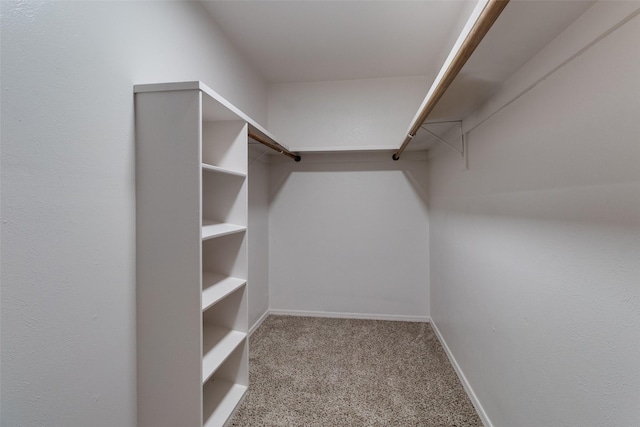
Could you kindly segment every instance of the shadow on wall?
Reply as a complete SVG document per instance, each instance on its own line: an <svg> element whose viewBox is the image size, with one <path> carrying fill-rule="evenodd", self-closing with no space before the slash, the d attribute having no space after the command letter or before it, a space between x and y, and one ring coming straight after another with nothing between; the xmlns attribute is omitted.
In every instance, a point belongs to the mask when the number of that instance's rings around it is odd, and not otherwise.
<svg viewBox="0 0 640 427"><path fill-rule="evenodd" d="M376 176L375 183L380 184L385 184L384 174L389 177L402 173L426 211L428 207L428 192L427 179L428 173L426 152L405 152L400 161L392 161L392 151L368 152L324 153L307 153L303 155L303 160L298 163L285 158L272 158L272 164L270 180L270 203L276 201L283 188L292 175L312 173L324 175L326 180L336 180L335 191L339 191L345 187L339 185L340 181L356 187L367 186L363 180ZM398 184L397 180L389 180L388 185L378 185L377 191L381 197L386 194L395 192L393 186ZM318 188L309 188L306 197L313 198L319 196L316 192ZM357 199L357 193L353 197Z"/></svg>
<svg viewBox="0 0 640 427"><path fill-rule="evenodd" d="M471 77L468 73L464 73L464 69L454 80L429 116L428 121L459 120L461 117L465 117L472 112L485 101L490 98L499 86L499 82Z"/></svg>

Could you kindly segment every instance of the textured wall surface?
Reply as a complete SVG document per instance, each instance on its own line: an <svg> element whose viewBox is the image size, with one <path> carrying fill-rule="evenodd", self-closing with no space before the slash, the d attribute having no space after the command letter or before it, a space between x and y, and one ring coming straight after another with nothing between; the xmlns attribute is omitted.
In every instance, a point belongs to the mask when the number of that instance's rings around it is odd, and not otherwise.
<svg viewBox="0 0 640 427"><path fill-rule="evenodd" d="M249 294L248 299L249 325L250 329L269 310L269 231L268 226L269 204L269 194L268 181L269 173L268 154L262 149L257 150L249 146L249 189L248 193L249 213L248 219L249 223L248 245L249 257L249 271L248 284Z"/></svg>
<svg viewBox="0 0 640 427"><path fill-rule="evenodd" d="M1 23L2 125L2 313L1 334L2 406L0 422L3 426L123 427L136 425L135 364L135 216L133 84L169 81L202 80L263 124L266 118L266 87L225 40L199 3L191 2L3 2Z"/></svg>
<svg viewBox="0 0 640 427"><path fill-rule="evenodd" d="M352 155L305 155L299 164L276 158L270 168L271 205L269 221L270 243L270 308L276 310L364 316L400 316L424 319L428 314L428 242L426 192L426 163L424 159L394 163L390 152ZM429 81L424 77L394 78L269 85L269 128L292 147L305 150L385 149L396 148L400 145L411 120L428 88Z"/></svg>
<svg viewBox="0 0 640 427"><path fill-rule="evenodd" d="M494 426L640 426L640 196L640 57L636 41L640 38L640 16L636 16L568 62L469 134L469 171L464 170L461 159L444 151L431 161L429 178L431 235L431 316ZM603 15L585 17L605 19L611 4L606 3L597 10ZM571 33L573 40L586 40L585 34ZM532 72L526 66L519 74Z"/></svg>
<svg viewBox="0 0 640 427"><path fill-rule="evenodd" d="M277 84L269 86L268 105L268 128L293 149L319 151L353 149L397 149L403 140L413 117L428 90L430 82L426 77L405 77L304 83Z"/></svg>
<svg viewBox="0 0 640 427"><path fill-rule="evenodd" d="M270 170L269 263L270 308L279 310L332 313L348 313L367 317L393 315L423 319L428 315L429 299L428 270L428 240L426 192L427 163L425 153L412 156L409 152L401 161L393 162L389 152L378 153L324 154L305 154L300 164L285 158L275 158Z"/></svg>

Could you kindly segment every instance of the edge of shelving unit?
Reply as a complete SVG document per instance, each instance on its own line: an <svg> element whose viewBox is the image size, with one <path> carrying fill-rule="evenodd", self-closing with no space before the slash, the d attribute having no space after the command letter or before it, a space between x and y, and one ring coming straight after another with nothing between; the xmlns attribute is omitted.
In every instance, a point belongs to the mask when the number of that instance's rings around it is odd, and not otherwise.
<svg viewBox="0 0 640 427"><path fill-rule="evenodd" d="M202 82L198 81L187 81L183 82L173 82L161 83L139 84L134 85L134 93L156 92L167 91L194 90L203 90L203 86L206 87Z"/></svg>
<svg viewBox="0 0 640 427"><path fill-rule="evenodd" d="M203 171L218 173L235 176L244 178L248 175L246 173L233 170L212 165L204 163L203 162L202 167Z"/></svg>
<svg viewBox="0 0 640 427"><path fill-rule="evenodd" d="M233 224L225 223L216 223L204 221L203 220L201 236L202 234L202 241L237 233L246 231L247 227Z"/></svg>
<svg viewBox="0 0 640 427"><path fill-rule="evenodd" d="M280 141L266 129L254 120L232 104L222 96L202 82L200 81L187 81L185 82L157 83L147 84L140 84L134 85L134 93L154 92L163 91L196 90L200 90L207 95L225 107L244 121L247 122L252 130L256 130L279 144L288 150L290 150L288 146Z"/></svg>

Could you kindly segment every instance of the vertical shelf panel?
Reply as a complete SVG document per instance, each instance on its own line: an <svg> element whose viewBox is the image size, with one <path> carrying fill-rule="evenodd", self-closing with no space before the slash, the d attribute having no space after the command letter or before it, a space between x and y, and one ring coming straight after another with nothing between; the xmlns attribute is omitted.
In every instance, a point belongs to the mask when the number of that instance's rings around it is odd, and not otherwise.
<svg viewBox="0 0 640 427"><path fill-rule="evenodd" d="M201 215L200 208L201 186L201 94L198 90L182 91L138 93L135 100L136 124L136 207L137 355L138 427L174 426L195 427L201 425L202 404L201 397Z"/></svg>

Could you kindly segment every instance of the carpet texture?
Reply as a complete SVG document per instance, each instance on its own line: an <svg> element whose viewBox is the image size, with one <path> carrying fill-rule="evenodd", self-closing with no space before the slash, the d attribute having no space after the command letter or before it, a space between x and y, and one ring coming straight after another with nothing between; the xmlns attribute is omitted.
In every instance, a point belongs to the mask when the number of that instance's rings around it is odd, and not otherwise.
<svg viewBox="0 0 640 427"><path fill-rule="evenodd" d="M250 392L229 425L238 427L281 426L483 426L429 324L425 323L295 317L287 316L270 316L250 338Z"/></svg>

